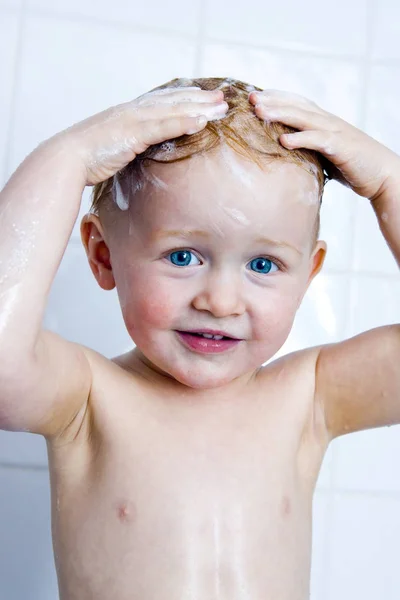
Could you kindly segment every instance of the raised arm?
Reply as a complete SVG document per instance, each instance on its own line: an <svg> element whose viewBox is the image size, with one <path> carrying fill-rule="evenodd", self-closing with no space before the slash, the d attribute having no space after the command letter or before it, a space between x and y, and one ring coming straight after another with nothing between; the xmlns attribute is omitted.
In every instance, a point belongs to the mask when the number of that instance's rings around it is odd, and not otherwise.
<svg viewBox="0 0 400 600"><path fill-rule="evenodd" d="M222 115L226 108L221 91L205 91L195 88L173 88L167 93L146 95L134 101L109 109L78 124L43 143L22 163L0 194L0 429L27 430L48 436L57 435L81 410L89 395L91 383L91 358L94 353L51 332L43 331L41 326L49 291L65 250L77 216L84 187L108 179L151 145L202 129L208 120ZM202 120L197 119L198 114L206 115Z"/></svg>
<svg viewBox="0 0 400 600"><path fill-rule="evenodd" d="M388 425L400 424L400 323L373 329L343 342L321 347L316 368L316 401L324 404L327 425L332 437L355 431ZM377 195L371 202L379 223L380 228L400 267L400 179L397 181L397 173L393 172L387 179Z"/></svg>
<svg viewBox="0 0 400 600"><path fill-rule="evenodd" d="M282 122L300 131L280 136L280 141L287 149L306 148L323 154L331 163L333 176L345 185L351 187L356 193L369 199L378 219L380 228L400 267L400 157L389 149L363 132L338 117L324 110L306 98L275 90L265 90L263 93L250 93L250 102L254 103L256 113L260 118ZM400 324L396 324L374 329L339 343L323 346L316 350L315 361L316 368L315 389L315 400L324 411L327 427L332 437L358 430L400 423Z"/></svg>

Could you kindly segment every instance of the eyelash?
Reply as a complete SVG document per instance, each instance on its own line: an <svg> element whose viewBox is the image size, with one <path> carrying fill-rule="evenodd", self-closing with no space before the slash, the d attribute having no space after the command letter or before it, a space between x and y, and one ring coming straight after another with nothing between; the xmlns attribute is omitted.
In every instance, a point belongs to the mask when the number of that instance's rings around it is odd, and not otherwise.
<svg viewBox="0 0 400 600"><path fill-rule="evenodd" d="M281 261L275 258L269 256L263 255L259 255L254 258L263 258L275 264L279 267L279 271L286 272L287 268ZM166 258L172 254L177 252L184 251L190 252L198 258L198 260L202 260L198 257L196 252L189 248L178 248L171 251L164 255L164 258ZM186 267L190 265L178 266L169 261L169 263L178 268ZM255 259L251 259L250 262ZM197 265L191 265L194 266L199 266Z"/></svg>

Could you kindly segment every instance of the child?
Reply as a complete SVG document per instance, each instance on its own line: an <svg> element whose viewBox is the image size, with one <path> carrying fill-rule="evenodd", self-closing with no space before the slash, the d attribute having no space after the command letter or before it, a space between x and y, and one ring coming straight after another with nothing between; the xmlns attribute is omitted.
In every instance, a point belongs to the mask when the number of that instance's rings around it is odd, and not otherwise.
<svg viewBox="0 0 400 600"><path fill-rule="evenodd" d="M133 101L98 114L49 139L27 157L2 191L0 203L0 428L12 431L29 431L43 435L47 441L52 497L52 534L61 600L121 600L227 598L278 600L304 600L309 597L312 497L322 460L332 438L351 432L400 422L400 325L381 327L342 342L298 351L264 365L284 344L306 289L323 265L327 245L318 239L320 202L327 173L370 200L385 238L400 264L400 158L375 140L305 98L283 92L263 91L231 79L176 80ZM113 360L40 328L47 296L76 219L84 185L94 185L93 211L84 217L80 230L92 271L102 289L117 288L125 325L137 347Z"/></svg>

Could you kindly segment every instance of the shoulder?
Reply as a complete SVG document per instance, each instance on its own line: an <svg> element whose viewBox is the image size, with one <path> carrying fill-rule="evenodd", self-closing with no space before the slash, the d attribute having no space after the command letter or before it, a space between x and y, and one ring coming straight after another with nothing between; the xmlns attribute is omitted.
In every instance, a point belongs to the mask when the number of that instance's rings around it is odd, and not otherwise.
<svg viewBox="0 0 400 600"><path fill-rule="evenodd" d="M324 447L330 442L327 429L323 404L316 398L316 371L321 346L316 346L292 352L272 361L261 369L257 376L262 391L268 395L272 393L279 398L280 405L289 419L293 418L302 434L302 438L311 439Z"/></svg>
<svg viewBox="0 0 400 600"><path fill-rule="evenodd" d="M85 403L59 438L55 441L55 445L63 446L72 442L78 442L92 440L96 433L103 432L105 427L116 414L120 415L124 408L124 399L129 397L131 402L135 395L135 389L139 393L140 382L138 376L133 372L129 370L127 355L122 355L111 358L106 357L100 353L88 347L82 346L82 350L90 366L92 377L90 393Z"/></svg>
<svg viewBox="0 0 400 600"><path fill-rule="evenodd" d="M315 375L320 347L313 347L292 352L277 358L261 368L257 376L261 382L265 380L280 382L278 383L283 386L291 386L295 383L299 390L313 394L315 390Z"/></svg>

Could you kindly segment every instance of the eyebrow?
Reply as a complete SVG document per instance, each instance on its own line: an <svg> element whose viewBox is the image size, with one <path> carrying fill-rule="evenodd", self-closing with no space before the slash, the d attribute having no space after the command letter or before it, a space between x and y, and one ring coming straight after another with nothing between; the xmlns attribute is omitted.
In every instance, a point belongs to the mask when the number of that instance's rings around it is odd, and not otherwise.
<svg viewBox="0 0 400 600"><path fill-rule="evenodd" d="M211 236L209 233L201 230L157 230L154 236L153 235L154 239L159 239L167 237L179 237L188 238L192 236L200 236L210 238ZM276 240L272 240L268 238L264 237L260 237L255 240L254 239L255 243L262 243L271 246L279 248L288 248L294 251L299 255L302 256L302 254L297 248L286 242Z"/></svg>

